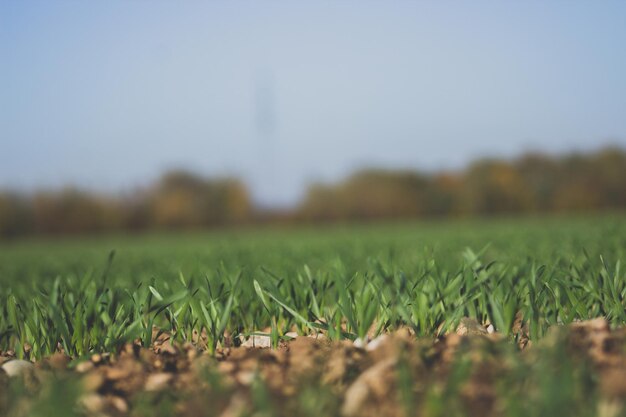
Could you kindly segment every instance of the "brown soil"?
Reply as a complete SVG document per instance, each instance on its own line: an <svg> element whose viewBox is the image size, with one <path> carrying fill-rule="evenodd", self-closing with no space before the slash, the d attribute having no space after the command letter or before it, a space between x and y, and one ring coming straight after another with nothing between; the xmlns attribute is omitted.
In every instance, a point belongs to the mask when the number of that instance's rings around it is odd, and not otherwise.
<svg viewBox="0 0 626 417"><path fill-rule="evenodd" d="M75 364L61 352L36 363L32 374L23 378L29 393L18 407L12 404L13 416L27 416L31 400L45 390L50 381L79 380L82 392L78 401L81 412L89 416L118 416L179 415L184 416L297 415L387 416L433 415L432 399L456 401L469 416L506 415L506 405L501 402L501 386L496 382L521 363L532 365L551 345L562 344L566 356L589 366L595 376L602 409L597 412L613 416L622 411L621 404L626 398L626 328L611 330L603 318L555 329L536 346L529 347L527 338L518 338L518 344L498 334L491 334L467 321L454 333L439 338L418 340L407 329L381 336L362 348L349 341L331 342L325 339L302 336L281 344L278 349L251 347L221 348L214 357L191 344L173 347L163 335L150 350L131 343L115 354L95 354L88 360ZM465 369L466 375L452 393L453 397L445 397L459 369ZM8 384L8 377L0 370L0 393ZM0 410L9 402L6 394L0 394ZM0 364L10 359L11 352L0 355Z"/></svg>

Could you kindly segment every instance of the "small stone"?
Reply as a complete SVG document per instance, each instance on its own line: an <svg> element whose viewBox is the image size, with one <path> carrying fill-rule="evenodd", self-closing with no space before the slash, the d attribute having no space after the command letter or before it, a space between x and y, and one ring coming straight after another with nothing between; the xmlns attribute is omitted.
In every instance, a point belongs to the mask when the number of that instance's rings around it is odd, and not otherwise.
<svg viewBox="0 0 626 417"><path fill-rule="evenodd" d="M269 336L255 335L253 335L240 346L245 347L267 348L271 347L271 340Z"/></svg>
<svg viewBox="0 0 626 417"><path fill-rule="evenodd" d="M94 364L98 364L103 361L102 355L101 355L97 353L91 356L91 360Z"/></svg>
<svg viewBox="0 0 626 417"><path fill-rule="evenodd" d="M105 379L102 373L98 372L91 372L84 376L83 382L83 386L86 391L96 391L104 385Z"/></svg>
<svg viewBox="0 0 626 417"><path fill-rule="evenodd" d="M244 386L248 386L251 385L254 380L256 374L252 371L242 371L238 373L237 373L235 377L235 380L240 384Z"/></svg>
<svg viewBox="0 0 626 417"><path fill-rule="evenodd" d="M85 395L80 398L79 403L85 410L91 413L97 413L101 411L105 408L106 404L104 398L100 395L94 393Z"/></svg>
<svg viewBox="0 0 626 417"><path fill-rule="evenodd" d="M236 364L230 361L222 361L218 363L218 371L224 374L233 372L236 368Z"/></svg>
<svg viewBox="0 0 626 417"><path fill-rule="evenodd" d="M128 405L124 399L118 396L111 396L109 400L114 409L123 414L127 413L128 411Z"/></svg>
<svg viewBox="0 0 626 417"><path fill-rule="evenodd" d="M34 372L34 366L31 362L23 360L13 360L6 362L2 365L2 369L11 377L22 375L28 372Z"/></svg>
<svg viewBox="0 0 626 417"><path fill-rule="evenodd" d="M359 349L363 349L365 348L367 344L367 340L361 339L362 338L357 338L353 343L354 347L358 348Z"/></svg>
<svg viewBox="0 0 626 417"><path fill-rule="evenodd" d="M115 381L116 380L121 380L126 378L131 374L132 370L127 367L118 367L114 368L108 368L106 371L106 375L107 379Z"/></svg>
<svg viewBox="0 0 626 417"><path fill-rule="evenodd" d="M173 379L173 374L169 373L155 373L149 375L145 383L144 387L145 391L159 391L163 390L168 387L169 382Z"/></svg>
<svg viewBox="0 0 626 417"><path fill-rule="evenodd" d="M94 365L92 362L88 361L84 361L76 365L75 370L80 373L85 373L93 369L94 369Z"/></svg>
<svg viewBox="0 0 626 417"><path fill-rule="evenodd" d="M388 339L388 335L382 334L371 341L367 344L366 349L368 351L373 351L380 347L384 341Z"/></svg>

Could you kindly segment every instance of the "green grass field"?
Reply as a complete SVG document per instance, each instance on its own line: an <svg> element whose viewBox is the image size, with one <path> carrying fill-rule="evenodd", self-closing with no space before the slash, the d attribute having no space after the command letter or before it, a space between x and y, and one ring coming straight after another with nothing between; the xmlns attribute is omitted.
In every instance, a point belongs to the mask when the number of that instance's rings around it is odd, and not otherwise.
<svg viewBox="0 0 626 417"><path fill-rule="evenodd" d="M27 240L3 243L0 248L0 350L12 349L22 358L24 343L31 345L30 358L39 358L53 353L60 347L75 358L94 352L112 351L127 341L139 339L145 347L152 343L152 325L172 334L174 341L190 340L194 331L206 330L210 352L223 342L224 333L247 335L267 328L275 346L287 331L297 328L300 333L324 332L332 339L363 338L409 325L421 337L453 329L463 316L494 324L497 331L509 335L516 312L521 312L533 339L539 339L551 325L602 316L615 325L626 323L626 281L619 262L626 257L626 217L618 213L604 216L555 217L349 226L227 231L202 234Z"/></svg>
<svg viewBox="0 0 626 417"><path fill-rule="evenodd" d="M36 382L0 379L0 414L12 417L55 416L203 416L226 415L257 416L345 416L519 416L538 415L617 416L624 411L626 365L626 333L590 326L560 334L549 330L575 321L603 317L616 329L626 323L626 281L621 263L626 257L626 216L616 213L607 215L314 227L220 231L210 233L34 239L0 243L0 363L20 357L37 363ZM453 331L468 318L496 327L494 337L474 336L459 340ZM269 340L274 350L225 348L258 334ZM378 350L369 351L356 347L380 335L390 335ZM173 354L161 352L164 335L176 347ZM150 377L171 382L156 390L149 388ZM323 342L302 336L290 341L288 331L304 335L323 335ZM92 365L100 352L108 359Z"/></svg>

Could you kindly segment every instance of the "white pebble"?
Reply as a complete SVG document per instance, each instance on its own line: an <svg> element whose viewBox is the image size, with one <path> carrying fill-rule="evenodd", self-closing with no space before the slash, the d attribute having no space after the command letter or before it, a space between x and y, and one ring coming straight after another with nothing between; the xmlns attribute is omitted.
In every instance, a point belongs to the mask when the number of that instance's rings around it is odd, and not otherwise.
<svg viewBox="0 0 626 417"><path fill-rule="evenodd" d="M367 344L366 349L368 351L373 351L377 349L387 338L388 336L384 334L382 334L377 337L371 341Z"/></svg>
<svg viewBox="0 0 626 417"><path fill-rule="evenodd" d="M360 338L356 338L358 339L354 340L353 344L356 348L363 349L364 349L367 344L367 340L364 340Z"/></svg>
<svg viewBox="0 0 626 417"><path fill-rule="evenodd" d="M5 371L8 376L12 377L21 375L27 372L34 370L34 366L31 362L24 360L12 360L7 362L2 365L2 369Z"/></svg>
<svg viewBox="0 0 626 417"><path fill-rule="evenodd" d="M269 336L258 335L253 335L240 346L244 347L268 348L271 347L271 340Z"/></svg>

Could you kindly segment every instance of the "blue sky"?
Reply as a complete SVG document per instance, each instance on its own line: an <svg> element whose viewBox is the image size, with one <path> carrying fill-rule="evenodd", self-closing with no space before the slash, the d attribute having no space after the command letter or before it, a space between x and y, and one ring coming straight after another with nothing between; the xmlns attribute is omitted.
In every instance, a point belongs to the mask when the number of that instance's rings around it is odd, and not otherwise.
<svg viewBox="0 0 626 417"><path fill-rule="evenodd" d="M310 181L336 181L362 165L430 170L462 168L471 159L485 155L510 157L531 149L552 153L594 149L608 143L626 145L626 2L406 2L157 2L149 1L54 2L0 1L0 187L24 188L55 187L69 183L111 191L148 183L166 169L185 168L209 175L238 175L248 183L256 198L264 204L293 204L302 194Z"/></svg>

